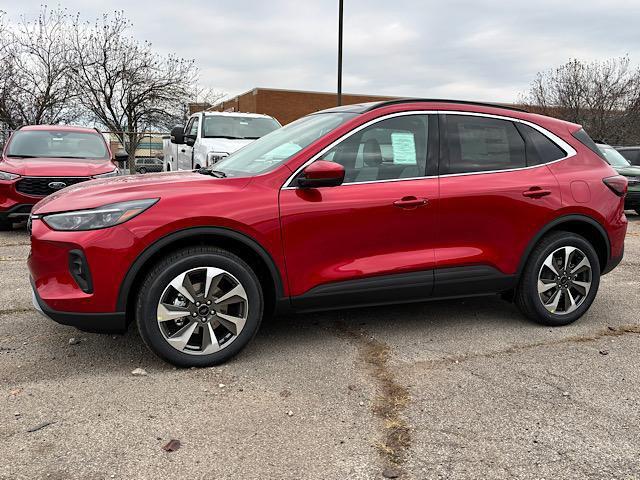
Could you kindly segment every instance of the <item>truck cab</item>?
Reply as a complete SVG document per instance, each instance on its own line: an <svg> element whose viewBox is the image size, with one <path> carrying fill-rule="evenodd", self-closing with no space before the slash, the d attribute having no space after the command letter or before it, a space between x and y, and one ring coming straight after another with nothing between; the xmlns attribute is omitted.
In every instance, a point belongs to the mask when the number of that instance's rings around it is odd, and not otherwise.
<svg viewBox="0 0 640 480"><path fill-rule="evenodd" d="M170 137L164 137L164 167L165 171L186 170L192 170L210 166L255 140L281 127L277 120L269 116L260 114L232 112L199 112L192 115L188 120L185 126L177 126L172 129Z"/></svg>

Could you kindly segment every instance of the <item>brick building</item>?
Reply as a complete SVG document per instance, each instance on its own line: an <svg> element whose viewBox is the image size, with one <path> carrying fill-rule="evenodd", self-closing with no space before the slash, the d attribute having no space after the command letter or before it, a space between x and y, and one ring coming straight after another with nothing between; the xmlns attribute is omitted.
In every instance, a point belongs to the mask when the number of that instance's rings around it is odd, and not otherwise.
<svg viewBox="0 0 640 480"><path fill-rule="evenodd" d="M266 88L255 88L233 98L221 102L208 109L218 111L231 111L266 114L276 118L283 126L301 117L313 112L337 106L337 93L289 90ZM398 97L347 94L342 95L343 104L351 104L368 102L390 100Z"/></svg>

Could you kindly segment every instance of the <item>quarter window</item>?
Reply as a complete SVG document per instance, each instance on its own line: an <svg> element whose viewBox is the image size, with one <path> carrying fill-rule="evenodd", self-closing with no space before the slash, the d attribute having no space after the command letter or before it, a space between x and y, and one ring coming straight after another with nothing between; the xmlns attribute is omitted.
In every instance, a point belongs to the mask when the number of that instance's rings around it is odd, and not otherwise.
<svg viewBox="0 0 640 480"><path fill-rule="evenodd" d="M525 124L517 123L517 128L526 140L526 151L527 163L529 166L545 164L562 158L566 156L565 151L555 144L547 137L539 131Z"/></svg>
<svg viewBox="0 0 640 480"><path fill-rule="evenodd" d="M356 183L419 177L424 176L426 166L428 145L429 115L407 115L383 120L367 127L343 141L322 156L323 160L338 162L345 168L345 183Z"/></svg>
<svg viewBox="0 0 640 480"><path fill-rule="evenodd" d="M525 167L526 165L524 140L512 122L504 120L483 117L460 115L445 115L447 142L447 153L440 173L467 173L502 170Z"/></svg>

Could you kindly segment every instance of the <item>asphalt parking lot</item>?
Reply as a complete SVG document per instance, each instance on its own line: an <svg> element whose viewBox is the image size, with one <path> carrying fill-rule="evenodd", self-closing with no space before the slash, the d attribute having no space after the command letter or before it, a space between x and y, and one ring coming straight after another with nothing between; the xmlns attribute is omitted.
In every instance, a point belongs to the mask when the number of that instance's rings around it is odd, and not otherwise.
<svg viewBox="0 0 640 480"><path fill-rule="evenodd" d="M602 478L631 479L640 477L640 253L640 217L631 214L625 259L618 269L603 278L599 294L589 314L572 326L552 330L526 321L512 305L491 297L277 318L264 326L251 346L225 366L198 370L176 370L147 351L134 328L123 336L85 334L40 317L32 308L25 262L30 242L23 229L0 235L0 479L95 479L124 478L259 479L282 478L320 479L421 478ZM170 453L162 449L172 438L181 441L180 448ZM135 368L146 369L146 376L131 375Z"/></svg>

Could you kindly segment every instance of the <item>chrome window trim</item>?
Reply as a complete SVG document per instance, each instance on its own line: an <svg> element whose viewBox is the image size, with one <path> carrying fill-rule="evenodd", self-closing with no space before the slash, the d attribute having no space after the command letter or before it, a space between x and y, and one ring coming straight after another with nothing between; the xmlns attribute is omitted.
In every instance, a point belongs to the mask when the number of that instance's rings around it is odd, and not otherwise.
<svg viewBox="0 0 640 480"><path fill-rule="evenodd" d="M517 118L499 115L477 112L456 111L448 110L424 110L397 112L373 119L361 125L342 136L313 156L291 174L284 183L280 190L298 189L290 184L302 170L322 156L338 144L371 125L394 117L414 115L456 115L484 117L520 123L530 126L541 133L565 152L565 156L559 159L536 165L497 170L473 172L469 172L417 177L342 183L341 186L405 181L474 175L499 173L533 169L563 161L576 155L576 151L573 147L556 135L544 128L529 121Z"/></svg>

